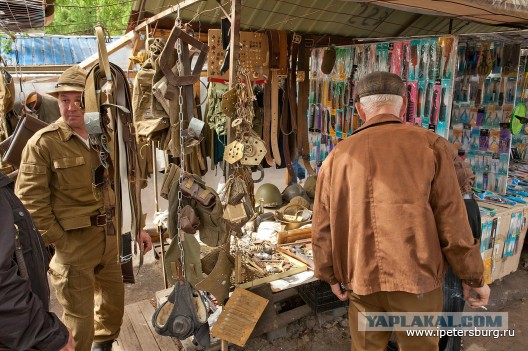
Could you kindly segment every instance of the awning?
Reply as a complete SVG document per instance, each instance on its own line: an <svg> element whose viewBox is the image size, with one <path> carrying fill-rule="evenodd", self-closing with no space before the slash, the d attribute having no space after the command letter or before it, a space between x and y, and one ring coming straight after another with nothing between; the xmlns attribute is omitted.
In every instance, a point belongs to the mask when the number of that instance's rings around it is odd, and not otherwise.
<svg viewBox="0 0 528 351"><path fill-rule="evenodd" d="M378 5L395 9L429 15L438 15L470 20L495 25L518 26L528 26L528 0L349 0L355 2L361 2Z"/></svg>

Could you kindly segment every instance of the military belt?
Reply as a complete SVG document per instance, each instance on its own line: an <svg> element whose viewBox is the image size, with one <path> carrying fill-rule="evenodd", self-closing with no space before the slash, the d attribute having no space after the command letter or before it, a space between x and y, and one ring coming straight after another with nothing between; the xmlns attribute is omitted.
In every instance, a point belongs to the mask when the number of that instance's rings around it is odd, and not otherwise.
<svg viewBox="0 0 528 351"><path fill-rule="evenodd" d="M96 215L90 216L90 220L91 226L105 227L107 224L107 218L106 214L99 214L101 215Z"/></svg>

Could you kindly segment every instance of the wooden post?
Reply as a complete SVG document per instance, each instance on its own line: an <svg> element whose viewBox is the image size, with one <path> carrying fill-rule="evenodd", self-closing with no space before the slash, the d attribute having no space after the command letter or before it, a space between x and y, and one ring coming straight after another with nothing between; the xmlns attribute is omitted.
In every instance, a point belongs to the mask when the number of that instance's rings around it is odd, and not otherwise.
<svg viewBox="0 0 528 351"><path fill-rule="evenodd" d="M231 11L231 25L230 30L231 34L230 41L230 58L229 88L232 88L234 86L236 79L239 61L240 51L240 27L241 17L240 19L241 11L241 0L232 0Z"/></svg>
<svg viewBox="0 0 528 351"><path fill-rule="evenodd" d="M152 149L153 174L154 188L155 212L157 213L159 212L158 191L158 176L156 152L156 142L151 140L150 144ZM157 228L160 239L161 250L160 257L162 269L163 279L165 289L169 287L167 279L167 274L165 270L165 248L163 234L163 229L158 223Z"/></svg>
<svg viewBox="0 0 528 351"><path fill-rule="evenodd" d="M231 0L231 15L230 19L231 23L230 32L230 54L229 61L230 59L229 74L229 87L230 89L234 87L236 83L240 52L240 30L241 0ZM237 286L240 282L240 267L241 259L240 254L238 251L238 244L235 256L236 263L235 268L235 283ZM231 127L231 119L227 118L227 143L228 145L232 142ZM227 164L226 171L226 182L231 172L231 168Z"/></svg>

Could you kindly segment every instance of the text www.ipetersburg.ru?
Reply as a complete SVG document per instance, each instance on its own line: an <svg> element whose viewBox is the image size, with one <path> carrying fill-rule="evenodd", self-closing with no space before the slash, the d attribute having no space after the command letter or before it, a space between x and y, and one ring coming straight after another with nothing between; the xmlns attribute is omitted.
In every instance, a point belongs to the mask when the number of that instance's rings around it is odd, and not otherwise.
<svg viewBox="0 0 528 351"><path fill-rule="evenodd" d="M515 337L515 330L513 329L500 330L492 329L480 329L476 328L470 329L463 329L451 328L447 329L439 328L437 330L433 330L429 329L406 330L407 336L431 336L438 337L449 336L472 337L492 337L495 339L503 337Z"/></svg>

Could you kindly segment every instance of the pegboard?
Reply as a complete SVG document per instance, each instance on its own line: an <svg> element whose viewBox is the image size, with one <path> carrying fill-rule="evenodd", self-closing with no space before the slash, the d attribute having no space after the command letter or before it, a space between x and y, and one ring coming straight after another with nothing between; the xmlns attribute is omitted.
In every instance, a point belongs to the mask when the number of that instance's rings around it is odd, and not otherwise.
<svg viewBox="0 0 528 351"><path fill-rule="evenodd" d="M252 82L259 84L264 83L269 75L269 60L268 39L266 34L251 32L240 32L240 65L248 71ZM219 72L224 62L225 56L227 51L222 48L221 30L217 29L210 29L208 32L208 44L210 49L208 55L208 69L207 74L209 81L218 82L227 82L229 79L229 69L223 75Z"/></svg>

